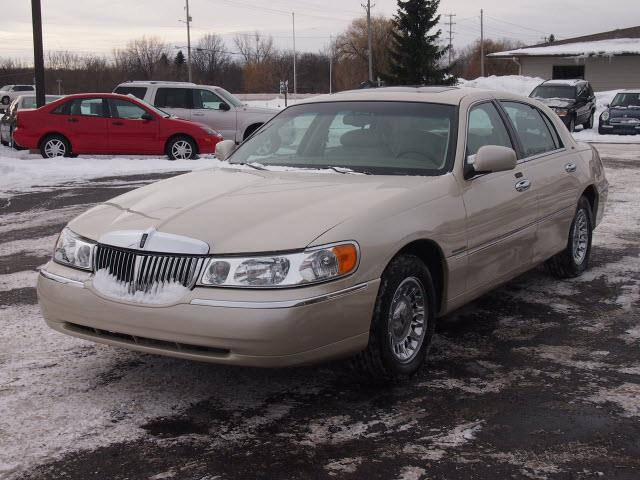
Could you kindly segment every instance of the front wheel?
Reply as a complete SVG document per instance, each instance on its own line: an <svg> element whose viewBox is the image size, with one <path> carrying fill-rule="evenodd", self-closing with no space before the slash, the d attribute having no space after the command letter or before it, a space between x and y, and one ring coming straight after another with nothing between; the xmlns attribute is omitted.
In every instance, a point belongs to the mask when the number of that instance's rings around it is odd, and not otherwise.
<svg viewBox="0 0 640 480"><path fill-rule="evenodd" d="M170 160L189 160L197 158L197 149L194 141L188 137L184 136L180 136L171 140L167 146L167 155Z"/></svg>
<svg viewBox="0 0 640 480"><path fill-rule="evenodd" d="M10 102L10 98L8 96L4 96L3 98L2 96L1 103L4 105L8 105Z"/></svg>
<svg viewBox="0 0 640 480"><path fill-rule="evenodd" d="M46 137L41 143L40 151L43 158L48 158L67 157L71 155L71 147L69 141L65 137L55 134Z"/></svg>
<svg viewBox="0 0 640 480"><path fill-rule="evenodd" d="M569 132L573 133L574 132L575 132L576 123L575 116L571 116L573 117L570 120L570 122L567 128L568 128Z"/></svg>
<svg viewBox="0 0 640 480"><path fill-rule="evenodd" d="M595 112L591 112L591 114L587 122L583 124L583 128L586 129L592 129L594 125L594 120Z"/></svg>
<svg viewBox="0 0 640 480"><path fill-rule="evenodd" d="M390 380L410 375L418 371L425 361L435 327L435 291L429 270L418 257L411 255L400 255L391 261L383 274L372 320L368 347L352 360L356 369L378 380Z"/></svg>
<svg viewBox="0 0 640 480"><path fill-rule="evenodd" d="M579 276L587 269L590 257L592 240L593 222L593 218L591 208L589 203L585 197L581 197L572 222L566 248L545 262L546 269L553 275L559 278L571 278Z"/></svg>

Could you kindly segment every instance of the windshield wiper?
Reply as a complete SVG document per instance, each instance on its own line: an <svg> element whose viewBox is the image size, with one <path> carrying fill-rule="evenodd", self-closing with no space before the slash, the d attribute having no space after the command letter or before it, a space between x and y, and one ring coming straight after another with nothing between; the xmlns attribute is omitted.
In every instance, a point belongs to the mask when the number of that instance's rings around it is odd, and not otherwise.
<svg viewBox="0 0 640 480"><path fill-rule="evenodd" d="M239 165L246 165L257 170L260 170L262 171L269 170L260 164L253 162L249 162L251 163L239 163Z"/></svg>

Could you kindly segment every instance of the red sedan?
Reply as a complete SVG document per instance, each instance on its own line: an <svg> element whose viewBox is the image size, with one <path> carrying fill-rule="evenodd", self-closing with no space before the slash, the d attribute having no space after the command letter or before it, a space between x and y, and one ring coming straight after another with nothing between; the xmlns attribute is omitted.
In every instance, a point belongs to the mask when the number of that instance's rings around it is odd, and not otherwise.
<svg viewBox="0 0 640 480"><path fill-rule="evenodd" d="M14 139L17 144L28 149L39 150L44 158L85 154L123 154L166 155L172 160L196 158L199 153L214 153L216 144L223 139L219 133L204 125L176 118L148 104L130 96L115 94L72 94L36 110L19 112L17 116L17 127L14 131Z"/></svg>

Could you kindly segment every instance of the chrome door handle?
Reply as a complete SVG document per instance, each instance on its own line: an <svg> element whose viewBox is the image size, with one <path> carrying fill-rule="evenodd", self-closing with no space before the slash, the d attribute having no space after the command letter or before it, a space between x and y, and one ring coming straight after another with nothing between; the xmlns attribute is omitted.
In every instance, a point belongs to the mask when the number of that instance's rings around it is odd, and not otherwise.
<svg viewBox="0 0 640 480"><path fill-rule="evenodd" d="M530 181L525 179L520 181L515 184L515 189L519 192L523 192L529 189L531 185Z"/></svg>
<svg viewBox="0 0 640 480"><path fill-rule="evenodd" d="M194 113L191 115L196 116L205 116L205 114L203 113Z"/></svg>
<svg viewBox="0 0 640 480"><path fill-rule="evenodd" d="M576 171L577 167L575 163L569 163L565 165L565 171L568 173L572 173Z"/></svg>

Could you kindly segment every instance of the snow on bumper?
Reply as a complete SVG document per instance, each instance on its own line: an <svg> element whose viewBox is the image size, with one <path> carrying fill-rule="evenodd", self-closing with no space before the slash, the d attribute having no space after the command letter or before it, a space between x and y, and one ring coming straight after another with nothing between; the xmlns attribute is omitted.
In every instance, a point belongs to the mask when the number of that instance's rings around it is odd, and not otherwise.
<svg viewBox="0 0 640 480"><path fill-rule="evenodd" d="M338 282L301 289L255 291L196 288L179 303L164 306L123 303L106 298L94 289L89 275L50 262L42 270L38 280L38 296L44 318L50 327L60 332L89 340L145 352L216 363L266 367L278 367L314 363L355 353L366 346L379 280L355 285Z"/></svg>

